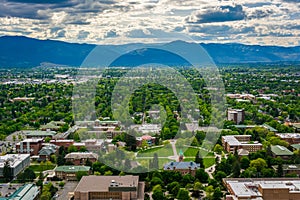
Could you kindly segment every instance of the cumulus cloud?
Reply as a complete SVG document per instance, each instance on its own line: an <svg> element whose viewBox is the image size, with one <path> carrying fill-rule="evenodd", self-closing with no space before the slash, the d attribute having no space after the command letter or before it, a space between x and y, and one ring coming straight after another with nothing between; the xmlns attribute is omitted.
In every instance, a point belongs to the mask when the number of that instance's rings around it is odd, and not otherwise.
<svg viewBox="0 0 300 200"><path fill-rule="evenodd" d="M217 22L234 21L241 20L245 19L245 13L242 6L240 5L237 5L233 6L227 6L211 7L207 7L204 9L193 12L191 16L187 18L187 22L192 23L206 23Z"/></svg>
<svg viewBox="0 0 300 200"><path fill-rule="evenodd" d="M299 0L273 0L268 2L261 0L240 0L236 3L226 0L213 0L209 1L203 0L146 0L142 1L136 0L51 0L47 1L33 0L0 0L0 35L23 35L43 39L55 39L74 42L99 43L106 43L155 42L160 40L169 41L177 38L172 33L184 34L197 40L211 42L239 42L255 44L274 44L274 41L280 45L286 45L297 44L300 36L300 13Z"/></svg>

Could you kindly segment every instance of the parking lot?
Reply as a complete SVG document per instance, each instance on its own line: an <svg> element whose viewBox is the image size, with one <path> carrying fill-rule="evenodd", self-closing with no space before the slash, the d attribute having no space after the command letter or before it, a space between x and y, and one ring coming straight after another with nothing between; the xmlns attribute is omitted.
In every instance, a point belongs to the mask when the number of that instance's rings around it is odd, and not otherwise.
<svg viewBox="0 0 300 200"><path fill-rule="evenodd" d="M10 195L15 192L18 188L22 186L24 184L0 184L0 189L1 197L6 197Z"/></svg>

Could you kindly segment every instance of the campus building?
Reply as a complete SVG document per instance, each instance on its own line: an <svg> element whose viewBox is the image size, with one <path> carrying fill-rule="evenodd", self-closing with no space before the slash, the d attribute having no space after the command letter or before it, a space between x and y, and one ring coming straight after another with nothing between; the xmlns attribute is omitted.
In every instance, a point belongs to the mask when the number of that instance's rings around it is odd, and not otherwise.
<svg viewBox="0 0 300 200"><path fill-rule="evenodd" d="M177 171L181 173L182 175L191 174L193 176L195 176L196 172L196 170L200 168L200 164L198 164L194 162L173 162L173 161L164 165L164 170L173 171Z"/></svg>
<svg viewBox="0 0 300 200"><path fill-rule="evenodd" d="M251 137L251 135L230 135L226 136L222 136L222 143L223 147L227 152L231 152L234 153L236 149L237 150L242 149L249 151L247 152L255 152L259 150L262 150L262 144L256 141L250 141Z"/></svg>
<svg viewBox="0 0 300 200"><path fill-rule="evenodd" d="M94 153L90 152L74 152L70 153L65 156L66 162L69 162L74 164L75 165L85 165L87 160L88 160L93 163L97 161L98 159L98 155Z"/></svg>
<svg viewBox="0 0 300 200"><path fill-rule="evenodd" d="M61 179L69 181L75 181L77 180L76 173L81 172L87 172L85 173L89 174L91 173L90 168L89 166L59 166L54 169L55 173L55 176Z"/></svg>
<svg viewBox="0 0 300 200"><path fill-rule="evenodd" d="M30 154L6 154L8 155L0 156L0 177L3 177L3 170L6 163L8 163L11 169L11 173L12 177L15 177L26 168L30 165Z"/></svg>
<svg viewBox="0 0 300 200"><path fill-rule="evenodd" d="M43 141L43 139L39 138L29 138L31 139L26 139L16 144L16 152L22 154L30 154L31 156L35 155L39 155L38 154L42 147Z"/></svg>
<svg viewBox="0 0 300 200"><path fill-rule="evenodd" d="M149 135L145 135L141 137L137 137L136 140L136 146L138 147L142 146L143 141L146 141L149 146L155 145L156 138Z"/></svg>
<svg viewBox="0 0 300 200"><path fill-rule="evenodd" d="M292 164L288 165L284 164L285 165L282 165L283 172L283 176L286 176L287 174L290 175L298 175L299 178L300 174L300 164ZM274 166L273 167L273 168L276 172L278 168L278 165Z"/></svg>
<svg viewBox="0 0 300 200"><path fill-rule="evenodd" d="M74 200L88 200L92 199L105 200L109 199L130 200L144 200L144 189L145 185L144 182L139 182L139 176L127 175L125 176L83 176L79 183L74 191Z"/></svg>
<svg viewBox="0 0 300 200"><path fill-rule="evenodd" d="M276 135L282 139L283 140L289 143L290 144L299 144L300 142L300 133L277 133Z"/></svg>
<svg viewBox="0 0 300 200"><path fill-rule="evenodd" d="M283 146L277 145L273 145L272 147L271 145L271 150L273 157L277 157L275 158L279 157L285 160L291 159L290 158L293 154L293 152L292 152L285 147Z"/></svg>
<svg viewBox="0 0 300 200"><path fill-rule="evenodd" d="M26 131L22 131L22 132L26 137L27 138L45 138L47 137L52 138L56 135L56 131L52 131L46 130L48 131L36 130L30 130Z"/></svg>
<svg viewBox="0 0 300 200"><path fill-rule="evenodd" d="M226 178L222 180L224 185L230 194L226 196L226 200L300 200L300 179L284 178L230 178Z"/></svg>
<svg viewBox="0 0 300 200"><path fill-rule="evenodd" d="M18 189L12 194L8 197L0 197L0 200L37 200L39 196L40 191L38 186L37 186L33 184L25 184Z"/></svg>
<svg viewBox="0 0 300 200"><path fill-rule="evenodd" d="M233 121L237 124L239 124L243 122L245 118L245 113L244 109L228 109L227 112L227 120L232 121Z"/></svg>

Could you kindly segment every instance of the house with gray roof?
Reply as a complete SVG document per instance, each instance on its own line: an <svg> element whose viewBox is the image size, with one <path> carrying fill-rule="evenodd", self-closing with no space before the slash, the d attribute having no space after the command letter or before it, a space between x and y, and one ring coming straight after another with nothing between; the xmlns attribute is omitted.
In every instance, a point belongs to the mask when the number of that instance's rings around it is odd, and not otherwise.
<svg viewBox="0 0 300 200"><path fill-rule="evenodd" d="M172 161L164 165L163 169L166 170L173 171L177 171L181 173L183 175L187 174L191 174L191 175L195 176L196 170L200 168L200 164L198 164L194 162L176 162Z"/></svg>

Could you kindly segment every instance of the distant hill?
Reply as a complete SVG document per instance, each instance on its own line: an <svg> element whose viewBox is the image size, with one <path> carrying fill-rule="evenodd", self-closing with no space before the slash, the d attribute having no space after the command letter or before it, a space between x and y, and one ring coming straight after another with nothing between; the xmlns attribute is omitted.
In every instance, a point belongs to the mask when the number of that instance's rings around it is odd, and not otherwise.
<svg viewBox="0 0 300 200"><path fill-rule="evenodd" d="M23 68L28 67L35 67L40 65L40 63L53 63L63 65L76 66L80 66L83 61L96 46L91 44L80 44L49 40L39 40L25 37L15 36L4 36L0 38L0 67L19 67ZM217 64L228 63L259 63L264 62L268 63L281 62L300 62L300 46L292 47L269 46L247 45L232 43L226 44L201 44L202 46ZM105 51L117 51L123 49L127 49L133 46L142 49L141 50L129 53L119 58L114 64L120 66L130 66L150 62L156 62L168 65L183 65L188 63L185 60L169 52L163 52L155 48L147 49L148 44L141 44L114 45L102 45L98 47ZM172 45L179 49L184 42L182 40L169 43L155 45ZM188 45L196 45L192 43Z"/></svg>

